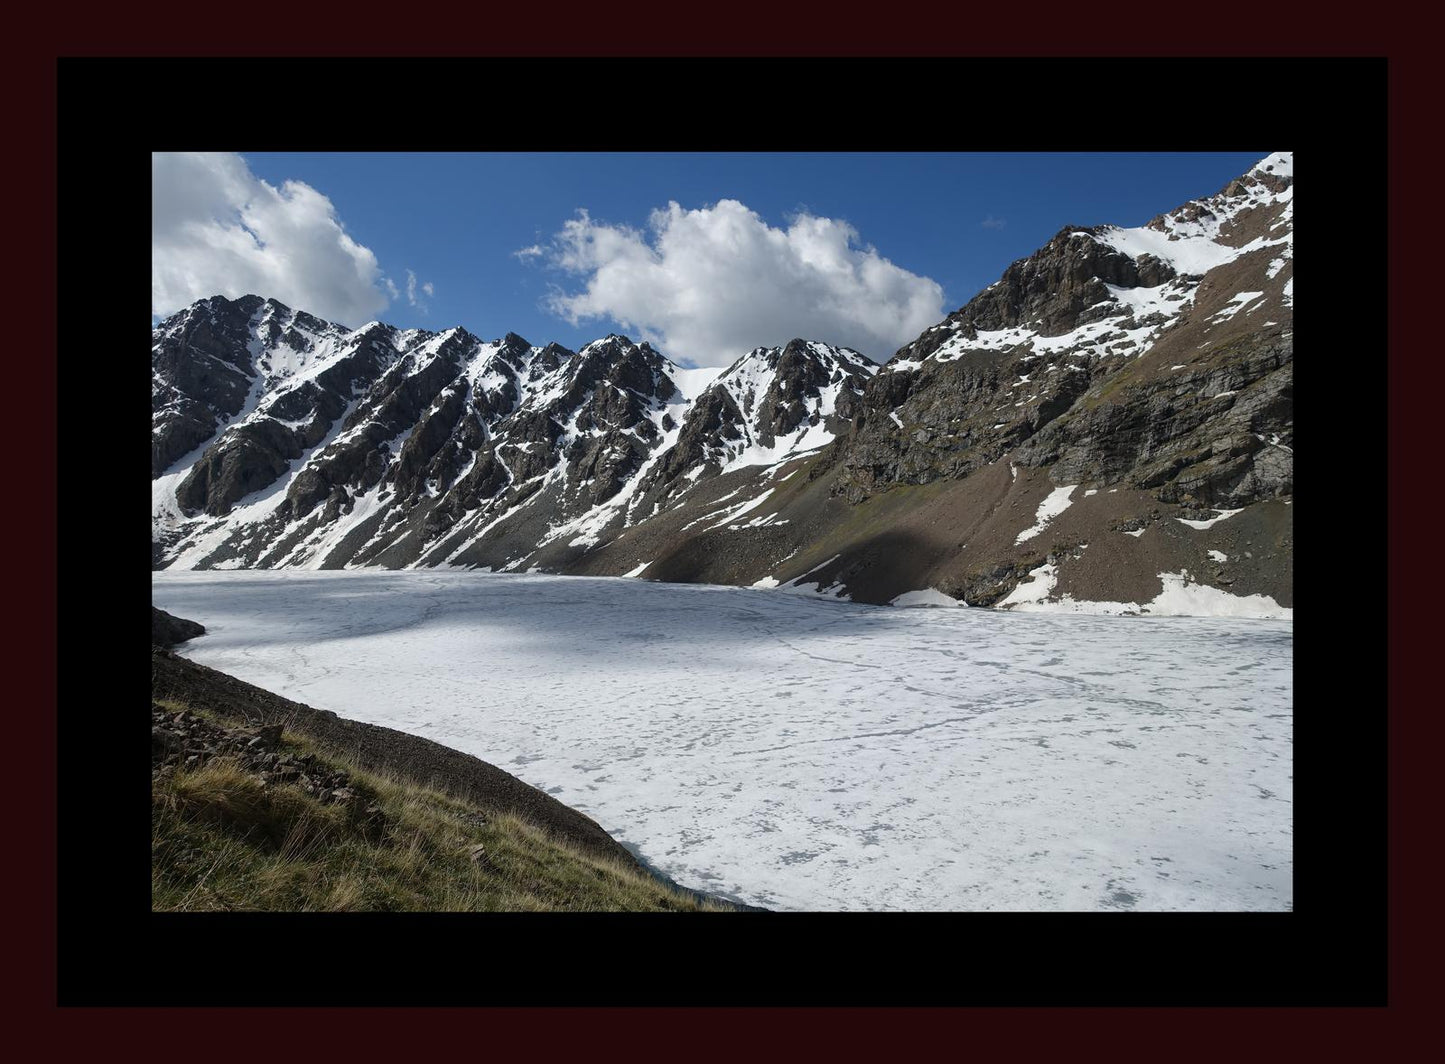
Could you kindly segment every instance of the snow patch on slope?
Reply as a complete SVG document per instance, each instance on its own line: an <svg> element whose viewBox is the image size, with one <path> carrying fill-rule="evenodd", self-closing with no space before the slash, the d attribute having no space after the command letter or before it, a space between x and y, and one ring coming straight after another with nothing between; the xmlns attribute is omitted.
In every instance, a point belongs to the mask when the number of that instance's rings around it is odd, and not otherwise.
<svg viewBox="0 0 1445 1064"><path fill-rule="evenodd" d="M1019 533L1015 541L1016 546L1039 534L1051 523L1053 519L1065 511L1071 504L1071 497L1078 485L1067 485L1054 489L1039 505L1033 525Z"/></svg>
<svg viewBox="0 0 1445 1064"><path fill-rule="evenodd" d="M1200 520L1181 518L1174 518L1179 522L1197 530L1205 530L1222 521L1241 513L1244 509L1218 510L1216 517Z"/></svg>
<svg viewBox="0 0 1445 1064"><path fill-rule="evenodd" d="M904 592L890 601L890 605L897 607L952 607L965 606L963 602L933 588Z"/></svg>
<svg viewBox="0 0 1445 1064"><path fill-rule="evenodd" d="M1192 581L1188 570L1158 574L1163 586L1161 592L1149 603L1074 600L1070 594L1051 599L1057 583L1058 572L1055 565L1046 564L1033 569L1030 580L1020 584L1007 596L996 604L996 608L1027 612L1098 615L1149 615L1161 617L1228 617L1273 620L1293 620L1293 608L1281 606L1273 597L1263 595L1235 595L1222 589Z"/></svg>

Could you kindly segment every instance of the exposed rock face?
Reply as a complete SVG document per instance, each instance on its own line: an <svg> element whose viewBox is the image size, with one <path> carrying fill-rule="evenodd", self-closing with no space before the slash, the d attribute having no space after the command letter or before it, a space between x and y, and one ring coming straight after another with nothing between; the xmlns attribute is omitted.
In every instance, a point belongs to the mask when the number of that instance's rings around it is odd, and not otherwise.
<svg viewBox="0 0 1445 1064"><path fill-rule="evenodd" d="M964 330L996 331L1027 324L1043 337L1066 333L1100 316L1087 313L1110 299L1110 285L1125 288L1154 288L1176 278L1175 269L1149 254L1136 259L1096 239L1095 234L1104 229L1063 228L1041 251L1008 267L1000 281L983 292L958 313L950 323Z"/></svg>
<svg viewBox="0 0 1445 1064"><path fill-rule="evenodd" d="M326 326L314 342L287 330L272 345L271 317L291 313L277 304L217 298L161 324L158 347L175 348L208 312L230 324L231 361L250 365L264 385L270 366L299 364L300 369L271 383L245 413L219 432L189 469L158 479L164 492L154 518L155 554L197 565L410 564L451 559L463 564L506 565L524 544L532 549L561 538L577 551L663 505L742 458L819 449L844 427L874 365L857 353L797 339L782 348L755 350L724 371L695 403L673 381L678 368L649 346L613 334L574 352L555 344L536 349L514 333L487 344L460 328L443 333L401 332L376 323L350 334ZM486 536L502 520L508 527Z"/></svg>
<svg viewBox="0 0 1445 1064"><path fill-rule="evenodd" d="M1067 227L972 300L897 352L881 370L858 353L803 339L750 352L708 382L626 337L610 335L573 352L554 344L538 349L514 334L486 343L461 328L438 334L371 324L352 332L258 298L205 300L160 325L153 341L153 564L210 567L454 565L744 583L806 581L870 602L929 587L973 604L1037 607L1013 593L1048 574L1050 603L1075 593L1143 606L1163 593L1165 573L1239 594L1290 598L1288 506L1292 495L1292 159L1279 153L1221 191L1132 229ZM1235 544L1210 524L1214 515L1266 537L1273 570L1222 570L1211 558ZM1230 515L1275 503L1253 524Z"/></svg>
<svg viewBox="0 0 1445 1064"><path fill-rule="evenodd" d="M878 367L856 351L795 338L781 348L757 348L730 365L692 402L677 441L663 461L654 480L668 485L680 476L716 475L726 469L767 464L795 451L813 450L849 428L863 389Z"/></svg>
<svg viewBox="0 0 1445 1064"><path fill-rule="evenodd" d="M169 647L204 634L206 630L202 624L174 616L152 605L152 646Z"/></svg>
<svg viewBox="0 0 1445 1064"><path fill-rule="evenodd" d="M1281 326L1222 344L1200 362L1176 371L1134 374L1106 398L1101 388L1088 395L1071 418L1049 426L1021 447L1018 460L1028 465L1051 466L1051 478L1065 483L1122 484L1153 490L1160 501L1235 508L1258 500L1292 494L1292 340Z"/></svg>
<svg viewBox="0 0 1445 1064"><path fill-rule="evenodd" d="M1235 506L1290 493L1292 417L1291 177L1260 171L1211 198L1155 219L1146 229L1166 239L1141 239L1142 230L1065 229L1036 254L1009 267L1002 279L895 356L864 392L862 418L837 459L844 471L839 487L854 503L893 484L958 478L1009 453L1018 464L1049 468L1055 482L1153 489L1161 501Z"/></svg>
<svg viewBox="0 0 1445 1064"><path fill-rule="evenodd" d="M182 457L215 436L219 428L244 414L263 389L289 376L319 349L335 342L346 331L303 312L294 312L276 301L249 295L233 302L220 297L201 301L171 318L153 334L152 363L152 477L161 474ZM273 360L268 352L286 352L286 357Z"/></svg>

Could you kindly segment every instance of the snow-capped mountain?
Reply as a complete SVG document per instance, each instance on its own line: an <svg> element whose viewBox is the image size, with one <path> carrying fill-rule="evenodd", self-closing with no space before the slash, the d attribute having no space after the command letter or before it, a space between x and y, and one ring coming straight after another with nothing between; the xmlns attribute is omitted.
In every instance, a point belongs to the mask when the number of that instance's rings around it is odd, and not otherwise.
<svg viewBox="0 0 1445 1064"><path fill-rule="evenodd" d="M439 334L372 323L351 331L256 296L199 301L153 330L152 564L179 567L458 566L616 575L809 589L870 602L964 602L1005 608L1286 615L1292 596L1292 155L1275 153L1215 195L1182 206L1138 228L1071 226L879 367L858 353L811 340L751 351L724 371L684 369L646 345L613 334L573 352L554 344L538 348L514 334L486 342L459 327Z"/></svg>
<svg viewBox="0 0 1445 1064"><path fill-rule="evenodd" d="M520 557L495 558L498 543L582 548L679 500L702 478L809 454L831 442L876 366L854 351L801 341L751 352L725 371L681 369L648 346L613 334L573 352L559 346L535 347L514 334L486 343L459 327L442 333L397 330L376 321L351 332L260 297L203 300L158 326L153 339L153 543L158 562L181 567L242 567L511 563Z"/></svg>

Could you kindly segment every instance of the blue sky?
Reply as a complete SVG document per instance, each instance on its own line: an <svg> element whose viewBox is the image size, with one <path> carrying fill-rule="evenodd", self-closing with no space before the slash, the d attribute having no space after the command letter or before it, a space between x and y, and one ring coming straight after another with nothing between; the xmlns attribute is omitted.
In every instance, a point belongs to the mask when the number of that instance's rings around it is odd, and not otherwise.
<svg viewBox="0 0 1445 1064"><path fill-rule="evenodd" d="M1065 225L1140 225L1156 214L1217 190L1276 147L1262 144L1257 152L1184 154L262 154L153 157L153 316L238 283L287 289L261 292L355 327L371 316L398 326L438 330L459 324L488 339L512 330L539 344L554 340L573 348L612 330L650 339L676 360L719 364L757 344L782 342L794 335L852 345L880 359L995 280L1009 263L1032 252Z"/></svg>

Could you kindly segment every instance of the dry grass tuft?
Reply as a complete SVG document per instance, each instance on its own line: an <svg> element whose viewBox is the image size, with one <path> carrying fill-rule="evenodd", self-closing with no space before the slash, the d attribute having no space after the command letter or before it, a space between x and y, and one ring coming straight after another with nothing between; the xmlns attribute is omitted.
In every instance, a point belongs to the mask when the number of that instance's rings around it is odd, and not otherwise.
<svg viewBox="0 0 1445 1064"><path fill-rule="evenodd" d="M292 784L267 785L233 761L219 760L153 777L152 898L156 910L409 911L675 911L722 910L724 906L703 904L627 866L593 856L516 817L480 809L431 788L361 770L347 760L288 734L284 745L293 753L310 753L349 773L381 813L362 823L351 810L336 804L325 805ZM168 704L167 709L197 711L191 706Z"/></svg>

